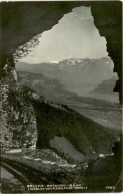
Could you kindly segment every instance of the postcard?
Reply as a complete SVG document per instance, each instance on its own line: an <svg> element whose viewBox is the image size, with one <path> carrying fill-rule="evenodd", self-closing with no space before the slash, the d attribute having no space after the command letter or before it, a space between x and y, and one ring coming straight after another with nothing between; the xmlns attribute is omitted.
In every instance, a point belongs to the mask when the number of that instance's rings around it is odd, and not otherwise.
<svg viewBox="0 0 123 194"><path fill-rule="evenodd" d="M0 50L1 82L1 139L0 143L1 149L1 193L81 193L122 192L122 3L119 1L36 1L4 2L0 2L1 40Z"/></svg>

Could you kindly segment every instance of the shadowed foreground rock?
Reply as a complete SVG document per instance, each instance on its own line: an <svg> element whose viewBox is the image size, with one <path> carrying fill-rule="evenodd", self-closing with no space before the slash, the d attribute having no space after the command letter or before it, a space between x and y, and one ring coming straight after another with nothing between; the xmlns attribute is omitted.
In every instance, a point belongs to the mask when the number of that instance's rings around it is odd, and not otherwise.
<svg viewBox="0 0 123 194"><path fill-rule="evenodd" d="M33 107L32 105L27 98L29 94L25 93L24 92L22 88L18 85L17 80L17 76L14 65L14 62L8 61L9 62L5 65L4 70L5 76L2 78L1 83L1 92L2 96L1 109L1 125L2 129L1 134L1 146L4 148L8 148L27 147L36 147L37 135L36 120Z"/></svg>
<svg viewBox="0 0 123 194"><path fill-rule="evenodd" d="M121 144L122 144L121 138L119 142L115 142L113 147L112 150L114 154L115 155L109 156L107 156L103 158L99 158L98 160L93 160L88 163L88 167L86 171L87 182L88 186L90 189L90 191L97 192L121 192L122 190L122 148Z"/></svg>

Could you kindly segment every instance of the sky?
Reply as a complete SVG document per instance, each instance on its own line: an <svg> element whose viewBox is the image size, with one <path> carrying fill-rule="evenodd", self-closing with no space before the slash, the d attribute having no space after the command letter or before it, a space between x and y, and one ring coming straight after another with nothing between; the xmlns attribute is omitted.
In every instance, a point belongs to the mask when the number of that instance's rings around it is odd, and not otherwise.
<svg viewBox="0 0 123 194"><path fill-rule="evenodd" d="M91 12L91 8L82 6L80 7L75 8L69 13L64 15L64 16L51 30L47 31L44 32L39 39L40 42L38 46L33 49L27 56L20 59L20 61L26 62L29 63L37 63L54 61L58 62L64 59L75 58L100 58L108 55L107 51L106 50L106 41L104 37L100 37L98 29L95 27L93 18Z"/></svg>
<svg viewBox="0 0 123 194"><path fill-rule="evenodd" d="M70 59L75 58L80 59L87 58L92 59L96 59L104 57L108 57L107 49L106 45L107 43L105 37L100 36L99 32L95 25L94 26L94 21L93 17L91 13L91 8L82 6L74 8L71 12L64 15L55 26L53 26L50 30L43 32L39 38L39 45L32 49L32 50L27 56L23 57L18 61L25 62L29 64L40 64L44 62L48 62L57 63L65 59ZM109 79L114 76L117 80L117 75L113 73L113 67L114 65L112 61L111 61L110 65L103 66L104 69L99 71L98 65L94 70L95 72L93 83L93 89L95 86L95 82L99 84L104 80ZM113 93L109 96L96 94L90 94L90 90L84 92L87 87L86 83L83 81L87 79L86 73L84 78L83 76L82 85L86 88L81 88L83 95L87 95L87 93L92 96L99 99L109 99L109 101L118 102L118 93ZM89 79L90 75L89 74L88 80L92 83L91 79ZM109 77L105 76L109 74ZM26 69L21 69L24 70ZM96 73L97 70L97 75Z"/></svg>

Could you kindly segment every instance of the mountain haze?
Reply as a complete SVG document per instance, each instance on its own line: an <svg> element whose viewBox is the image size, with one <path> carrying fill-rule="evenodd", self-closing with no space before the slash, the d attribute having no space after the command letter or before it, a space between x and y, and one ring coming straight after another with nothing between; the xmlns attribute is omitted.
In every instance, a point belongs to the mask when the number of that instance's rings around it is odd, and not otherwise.
<svg viewBox="0 0 123 194"><path fill-rule="evenodd" d="M88 104L88 106L105 107L105 108L110 107L118 107L120 106L116 103L107 102L103 100L99 100L94 98L88 97L81 97L77 95L77 94L66 89L64 85L60 83L61 82L55 79L50 79L40 73L35 73L24 71L17 71L18 79L18 83L23 86L26 86L32 89L36 92L38 93L38 95L42 96L48 100L50 101L62 103L67 104L69 104L69 102L77 103L79 104L80 102L84 106Z"/></svg>
<svg viewBox="0 0 123 194"><path fill-rule="evenodd" d="M59 81L60 81L60 83L64 85L66 89L70 91L75 93L80 96L89 96L93 97L92 92L94 90L98 87L98 85L102 83L103 80L107 80L112 78L114 75L114 80L118 79L115 73L113 73L113 63L110 58L106 57L102 57L104 58L94 59L68 59L58 62L57 61L48 63L32 64L30 64L18 62L16 66L18 72L19 71L26 71L36 73L40 73L44 75L49 79L55 79ZM109 99L115 101L115 96L113 100L113 94ZM103 96L104 100L106 100L106 96Z"/></svg>
<svg viewBox="0 0 123 194"><path fill-rule="evenodd" d="M97 87L93 92L93 93L106 94L111 94L109 95L113 94L113 89L116 82L116 81L115 77L112 77L112 78L105 80L102 81L102 83L100 83Z"/></svg>

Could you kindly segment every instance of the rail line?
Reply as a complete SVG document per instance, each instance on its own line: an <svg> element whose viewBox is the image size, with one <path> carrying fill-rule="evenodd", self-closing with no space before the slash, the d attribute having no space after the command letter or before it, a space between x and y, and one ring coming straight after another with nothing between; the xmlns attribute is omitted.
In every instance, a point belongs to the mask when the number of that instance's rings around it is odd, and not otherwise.
<svg viewBox="0 0 123 194"><path fill-rule="evenodd" d="M25 185L30 184L45 184L43 185L50 184L61 184L58 180L49 175L47 175L39 170L36 169L25 164L20 163L22 162L14 161L14 160L1 157L1 166L2 166L15 176L17 179Z"/></svg>

